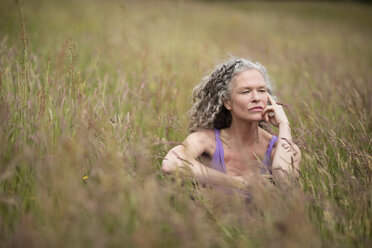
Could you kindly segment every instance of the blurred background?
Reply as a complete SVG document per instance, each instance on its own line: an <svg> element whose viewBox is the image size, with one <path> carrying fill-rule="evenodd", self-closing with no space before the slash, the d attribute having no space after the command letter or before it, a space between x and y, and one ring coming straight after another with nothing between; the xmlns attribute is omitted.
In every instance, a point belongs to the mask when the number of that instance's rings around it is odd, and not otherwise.
<svg viewBox="0 0 372 248"><path fill-rule="evenodd" d="M371 138L372 48L372 5L367 1L180 1L154 0L126 1L114 0L16 1L0 0L0 247L283 247L367 247L372 245ZM188 134L188 111L191 106L191 90L218 64L231 56L243 57L263 64L276 85L275 95L291 109L287 111L295 140L302 150L301 178L287 189L256 189L251 203L247 205L237 196L222 196L208 188L196 187L190 182L164 176L159 169L162 159L170 148L181 142Z"/></svg>

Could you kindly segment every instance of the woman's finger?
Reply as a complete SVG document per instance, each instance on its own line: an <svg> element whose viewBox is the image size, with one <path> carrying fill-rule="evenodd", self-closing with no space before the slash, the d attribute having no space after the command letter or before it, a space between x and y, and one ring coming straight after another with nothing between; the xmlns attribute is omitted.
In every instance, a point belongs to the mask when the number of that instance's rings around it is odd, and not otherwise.
<svg viewBox="0 0 372 248"><path fill-rule="evenodd" d="M271 105L276 105L277 104L275 100L271 97L269 93L267 94L269 99L271 103Z"/></svg>
<svg viewBox="0 0 372 248"><path fill-rule="evenodd" d="M269 105L265 107L262 113L263 115L267 114L268 110L269 111L275 112L275 108L273 106Z"/></svg>
<svg viewBox="0 0 372 248"><path fill-rule="evenodd" d="M263 177L267 180L272 180L273 178L274 177L270 174L264 174Z"/></svg>

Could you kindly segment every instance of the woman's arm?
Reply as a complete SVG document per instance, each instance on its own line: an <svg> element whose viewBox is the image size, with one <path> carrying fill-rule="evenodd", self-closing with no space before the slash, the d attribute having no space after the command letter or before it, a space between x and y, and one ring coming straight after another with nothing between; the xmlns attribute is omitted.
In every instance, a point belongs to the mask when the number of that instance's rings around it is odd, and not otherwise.
<svg viewBox="0 0 372 248"><path fill-rule="evenodd" d="M182 145L178 145L170 150L165 157L162 163L162 172L169 174L178 175L182 177L193 178L200 183L205 183L215 185L238 188L242 189L246 188L250 185L245 178L238 176L232 176L218 171L208 167L196 160L200 155L210 149L211 144L214 140L208 132L208 130L193 133L188 136Z"/></svg>
<svg viewBox="0 0 372 248"><path fill-rule="evenodd" d="M299 167L301 159L301 152L297 145L293 143L291 133L291 129L287 118L282 106L277 104L269 94L268 96L270 101L272 105L267 106L264 112L264 115L267 121L270 121L271 123L279 128L278 140L274 150L272 154L272 168L273 178L275 182L290 175L293 176L298 177L299 173ZM269 117L268 112L274 112L274 117Z"/></svg>
<svg viewBox="0 0 372 248"><path fill-rule="evenodd" d="M279 125L279 130L278 139L275 150L273 154L272 163L272 171L274 180L285 177L291 175L297 178L299 175L299 167L301 159L301 152L297 145L292 142L291 131L289 123L283 123Z"/></svg>

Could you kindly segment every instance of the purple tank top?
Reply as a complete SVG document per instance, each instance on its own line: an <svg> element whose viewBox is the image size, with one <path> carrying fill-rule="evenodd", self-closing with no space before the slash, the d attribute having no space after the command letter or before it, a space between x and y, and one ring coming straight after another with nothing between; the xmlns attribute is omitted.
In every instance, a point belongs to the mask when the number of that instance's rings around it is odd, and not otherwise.
<svg viewBox="0 0 372 248"><path fill-rule="evenodd" d="M220 130L216 129L215 128L216 149L211 161L211 168L212 168L221 172L226 173L226 166L224 160L224 152L222 142L220 138ZM267 168L261 168L261 173L266 173L264 172L269 170L271 175L271 170L270 170L271 166L271 153L274 145L278 139L278 137L274 135L273 135L270 141L262 162L265 167Z"/></svg>

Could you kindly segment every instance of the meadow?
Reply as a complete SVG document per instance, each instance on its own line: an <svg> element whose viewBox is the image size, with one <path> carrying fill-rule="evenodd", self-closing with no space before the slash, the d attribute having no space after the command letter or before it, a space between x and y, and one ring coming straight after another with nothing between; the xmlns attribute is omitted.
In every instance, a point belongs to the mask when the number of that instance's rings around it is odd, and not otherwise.
<svg viewBox="0 0 372 248"><path fill-rule="evenodd" d="M372 247L372 192L371 188L372 164L372 69L372 5L349 2L333 3L327 2L265 1L175 1L63 0L4 1L0 2L0 247ZM276 85L275 95L291 108L286 112L291 122L294 139L302 151L301 173L298 181L282 187L258 187L253 190L253 199L248 205L238 196L222 195L207 187L195 186L192 181L163 175L160 168L162 159L170 148L184 140L188 133L188 111L191 106L191 90L214 66L231 55L250 59L264 64Z"/></svg>

